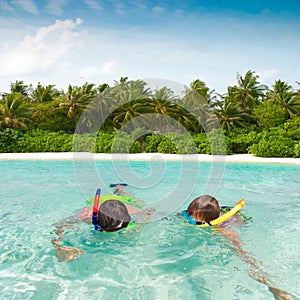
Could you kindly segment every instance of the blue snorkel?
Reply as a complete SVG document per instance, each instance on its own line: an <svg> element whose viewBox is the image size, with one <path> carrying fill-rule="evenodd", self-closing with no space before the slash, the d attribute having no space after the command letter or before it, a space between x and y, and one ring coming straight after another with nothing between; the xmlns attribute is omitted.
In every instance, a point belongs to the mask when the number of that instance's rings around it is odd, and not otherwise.
<svg viewBox="0 0 300 300"><path fill-rule="evenodd" d="M102 189L98 188L95 195L94 202L92 217L92 222L94 226L95 230L101 230L100 226L98 224L98 217L99 203L101 190Z"/></svg>

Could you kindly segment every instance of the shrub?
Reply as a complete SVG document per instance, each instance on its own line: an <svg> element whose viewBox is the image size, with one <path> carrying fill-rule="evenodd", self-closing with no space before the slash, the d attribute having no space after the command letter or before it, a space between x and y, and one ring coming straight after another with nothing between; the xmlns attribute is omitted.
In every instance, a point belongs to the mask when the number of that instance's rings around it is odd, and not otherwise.
<svg viewBox="0 0 300 300"><path fill-rule="evenodd" d="M196 144L191 135L173 132L165 133L165 137L171 141L175 146L177 150L176 153L181 154L196 154L197 152L197 148ZM167 153L174 153L174 149L171 145L170 151L172 151Z"/></svg>
<svg viewBox="0 0 300 300"><path fill-rule="evenodd" d="M86 133L82 134L74 134L73 141L73 146L72 151L75 152L96 152L96 140L97 138L96 134Z"/></svg>
<svg viewBox="0 0 300 300"><path fill-rule="evenodd" d="M99 153L111 153L111 149L115 134L111 133L101 132L99 132L96 142L96 152Z"/></svg>
<svg viewBox="0 0 300 300"><path fill-rule="evenodd" d="M253 114L252 114L254 118L257 122L258 126L263 129L267 129L278 126L286 121L286 113L284 109L279 105L274 103L268 102L266 102L253 109Z"/></svg>
<svg viewBox="0 0 300 300"><path fill-rule="evenodd" d="M292 139L298 141L300 140L300 116L295 116L290 120L289 120L283 124L283 129L286 130L286 135Z"/></svg>
<svg viewBox="0 0 300 300"><path fill-rule="evenodd" d="M112 142L111 152L114 153L138 153L142 152L141 146L140 146L139 142L135 141L130 135L124 132L118 132L118 134L116 134Z"/></svg>
<svg viewBox="0 0 300 300"><path fill-rule="evenodd" d="M294 151L295 145L295 141L289 138L281 136L274 136L265 135L258 143L253 145L249 147L249 152L261 157L292 157L295 155Z"/></svg>
<svg viewBox="0 0 300 300"><path fill-rule="evenodd" d="M17 152L16 146L19 140L23 137L24 133L25 132L8 128L4 130L0 130L0 152L3 153L10 153Z"/></svg>
<svg viewBox="0 0 300 300"><path fill-rule="evenodd" d="M213 130L209 132L208 131L207 136L209 140L210 148L210 153L208 154L221 155L232 154L232 147L230 139L226 136L224 136L224 134L222 130Z"/></svg>
<svg viewBox="0 0 300 300"><path fill-rule="evenodd" d="M158 152L158 147L161 142L167 139L166 138L166 137L162 135L158 134L154 134L146 137L146 147L145 149L147 153L153 153Z"/></svg>
<svg viewBox="0 0 300 300"><path fill-rule="evenodd" d="M201 134L197 134L193 135L193 138L197 148L198 153L201 154L210 154L210 146L208 138L206 134L204 133L199 133Z"/></svg>
<svg viewBox="0 0 300 300"><path fill-rule="evenodd" d="M259 138L261 137L261 134L254 131L251 131L247 133L240 133L232 132L228 134L228 138L230 139L232 150L233 153L241 154L248 153L248 150L250 146L254 144L259 142Z"/></svg>
<svg viewBox="0 0 300 300"><path fill-rule="evenodd" d="M300 158L300 142L299 142L295 144L294 153L294 157L296 158Z"/></svg>
<svg viewBox="0 0 300 300"><path fill-rule="evenodd" d="M129 153L141 153L142 151L141 145L138 141L134 141L130 148Z"/></svg>
<svg viewBox="0 0 300 300"><path fill-rule="evenodd" d="M213 130L207 133L202 133L194 135L193 138L197 146L198 152L200 154L208 154L221 155L232 154L232 149L231 140L226 136L224 136L223 131L219 130Z"/></svg>
<svg viewBox="0 0 300 300"><path fill-rule="evenodd" d="M146 138L146 152L150 153L153 152L165 153L174 154L192 154L197 153L197 146L192 137L189 135L182 134L174 132L169 132L165 134L159 134L148 136Z"/></svg>
<svg viewBox="0 0 300 300"><path fill-rule="evenodd" d="M164 139L166 140L162 140L160 144L159 144L157 148L157 152L162 153L175 154L179 154L179 151L175 144L170 140L168 139Z"/></svg>
<svg viewBox="0 0 300 300"><path fill-rule="evenodd" d="M15 146L14 152L68 152L72 151L73 139L72 141L73 136L67 134L62 131L58 132L51 132L39 130L32 132L28 132L21 137Z"/></svg>

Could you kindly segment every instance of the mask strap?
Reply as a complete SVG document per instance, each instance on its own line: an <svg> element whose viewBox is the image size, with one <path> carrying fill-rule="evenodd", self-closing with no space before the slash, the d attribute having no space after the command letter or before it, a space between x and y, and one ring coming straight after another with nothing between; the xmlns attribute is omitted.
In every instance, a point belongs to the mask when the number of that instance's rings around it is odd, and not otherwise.
<svg viewBox="0 0 300 300"><path fill-rule="evenodd" d="M188 222L194 225L202 225L206 223L204 222L199 222L197 221L187 213L187 210L183 210L182 212L182 216L186 219L187 219ZM209 222L207 223L210 225L212 225Z"/></svg>

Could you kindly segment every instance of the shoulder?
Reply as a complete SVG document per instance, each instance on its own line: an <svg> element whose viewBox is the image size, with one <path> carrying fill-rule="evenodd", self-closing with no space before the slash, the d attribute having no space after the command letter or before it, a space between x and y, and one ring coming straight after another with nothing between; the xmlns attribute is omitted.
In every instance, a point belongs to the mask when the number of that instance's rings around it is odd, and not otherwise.
<svg viewBox="0 0 300 300"><path fill-rule="evenodd" d="M92 214L93 208L92 206L87 206L89 207L86 207L78 211L76 215L75 214L74 218L80 220L84 220L91 219L92 218Z"/></svg>
<svg viewBox="0 0 300 300"><path fill-rule="evenodd" d="M220 224L221 227L226 228L235 227L239 227L243 225L244 223L244 221L242 217L238 215L237 216L236 214L232 216L228 219Z"/></svg>
<svg viewBox="0 0 300 300"><path fill-rule="evenodd" d="M138 208L134 206L130 205L127 205L126 203L126 207L127 209L129 214L135 214L140 212L142 211Z"/></svg>

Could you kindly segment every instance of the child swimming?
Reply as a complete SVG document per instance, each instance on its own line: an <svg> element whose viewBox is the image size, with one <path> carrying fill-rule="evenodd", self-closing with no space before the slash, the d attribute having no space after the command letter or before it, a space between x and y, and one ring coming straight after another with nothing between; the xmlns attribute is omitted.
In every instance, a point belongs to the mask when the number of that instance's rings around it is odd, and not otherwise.
<svg viewBox="0 0 300 300"><path fill-rule="evenodd" d="M232 244L234 250L241 259L247 263L251 268L249 272L250 277L255 280L266 285L277 300L292 300L289 293L272 286L269 276L261 269L261 265L255 259L255 258L242 248L242 243L238 239L237 233L231 229L233 226L240 227L244 222L243 218L236 214L235 214L228 219L218 225L214 226L215 229L219 231L222 235L227 237ZM216 220L222 213L217 199L210 195L203 195L196 198L189 204L187 209L182 212L183 217L187 219L189 223L196 225L202 225L206 223L210 225L212 221Z"/></svg>
<svg viewBox="0 0 300 300"><path fill-rule="evenodd" d="M142 210L132 205L127 205L120 201L113 199L107 200L100 204L99 209L97 203L97 213L95 223L93 217L93 206L86 207L80 210L76 215L72 216L65 220L56 224L56 230L55 232L59 238L52 240L52 244L54 244L56 248L56 255L59 261L70 261L75 259L79 256L86 253L82 250L77 248L60 245L59 244L64 238L63 233L66 228L72 228L77 223L81 222L90 223L92 219L96 230L107 232L116 232L122 229L129 228L133 230L134 226L128 226L134 224L130 215L135 215L137 220L144 224L148 222L154 210L150 208L151 209ZM95 200L97 195L96 193Z"/></svg>

